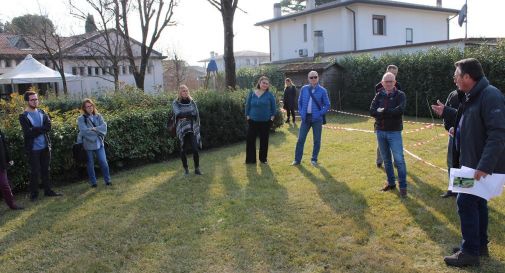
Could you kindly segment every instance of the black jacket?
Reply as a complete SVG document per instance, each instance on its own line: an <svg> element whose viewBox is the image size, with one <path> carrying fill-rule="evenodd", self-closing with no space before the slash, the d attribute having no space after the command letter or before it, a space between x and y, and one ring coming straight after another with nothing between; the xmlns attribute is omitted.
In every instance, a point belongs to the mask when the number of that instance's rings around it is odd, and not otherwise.
<svg viewBox="0 0 505 273"><path fill-rule="evenodd" d="M8 163L10 160L6 141L5 136L0 130L0 170L4 171L6 170L8 166Z"/></svg>
<svg viewBox="0 0 505 273"><path fill-rule="evenodd" d="M377 92L371 104L370 108L370 112L371 116L375 117L375 122L374 126L375 130L388 131L399 131L403 130L403 124L402 117L404 113L406 105L406 98L405 94L401 91L396 89L388 95L384 90ZM377 108L384 108L384 112L377 112Z"/></svg>
<svg viewBox="0 0 505 273"><path fill-rule="evenodd" d="M460 151L456 150L456 141L454 141L453 148L453 166L458 168L462 166L480 170L488 174L497 173L505 174L505 97L497 88L489 84L487 79L483 76L476 84L466 95L465 100L457 110L450 107L444 107L443 117L451 115L456 117L455 125L462 119L461 131L459 141Z"/></svg>
<svg viewBox="0 0 505 273"><path fill-rule="evenodd" d="M296 92L296 87L293 85L289 86L291 87L286 87L284 91L283 100L283 108L286 110L294 110L296 106L297 102L296 98L297 96Z"/></svg>
<svg viewBox="0 0 505 273"><path fill-rule="evenodd" d="M459 107L460 102L464 101L465 94L461 91L457 90L453 90L448 96L445 105L446 106L456 109ZM456 116L454 115L450 115L444 116L442 115L443 120L445 128L448 132L451 127L455 127L455 120Z"/></svg>
<svg viewBox="0 0 505 273"><path fill-rule="evenodd" d="M25 147L25 151L28 155L31 153L33 146L34 139L40 135L43 134L46 140L49 150L51 150L51 144L50 139L48 133L51 129L51 121L48 115L41 109L36 109L41 113L43 117L43 123L42 127L33 127L33 126L28 117L27 111L19 115L19 119L23 132Z"/></svg>

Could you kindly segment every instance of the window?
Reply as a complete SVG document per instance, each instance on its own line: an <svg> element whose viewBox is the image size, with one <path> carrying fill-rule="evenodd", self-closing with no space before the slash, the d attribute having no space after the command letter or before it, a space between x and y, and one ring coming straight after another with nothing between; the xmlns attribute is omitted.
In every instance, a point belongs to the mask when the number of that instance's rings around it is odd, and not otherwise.
<svg viewBox="0 0 505 273"><path fill-rule="evenodd" d="M77 75L77 67L72 67L72 73L73 75Z"/></svg>
<svg viewBox="0 0 505 273"><path fill-rule="evenodd" d="M99 67L95 67L94 70L96 71L94 71L96 76L100 75L100 71Z"/></svg>
<svg viewBox="0 0 505 273"><path fill-rule="evenodd" d="M411 28L406 28L406 44L408 45L413 43L413 29Z"/></svg>
<svg viewBox="0 0 505 273"><path fill-rule="evenodd" d="M133 67L131 66L129 66L129 74L133 74Z"/></svg>
<svg viewBox="0 0 505 273"><path fill-rule="evenodd" d="M376 35L384 35L386 34L385 23L385 16L379 15L373 15L373 34Z"/></svg>
<svg viewBox="0 0 505 273"><path fill-rule="evenodd" d="M126 66L122 66L122 73L123 75L127 73L126 70Z"/></svg>
<svg viewBox="0 0 505 273"><path fill-rule="evenodd" d="M153 67L152 65L151 65L147 67L147 73L150 74L152 73Z"/></svg>
<svg viewBox="0 0 505 273"><path fill-rule="evenodd" d="M11 60L7 59L5 61L5 67L11 67Z"/></svg>
<svg viewBox="0 0 505 273"><path fill-rule="evenodd" d="M87 72L90 77L92 74L92 67L90 66L87 67Z"/></svg>
<svg viewBox="0 0 505 273"><path fill-rule="evenodd" d="M307 42L307 24L303 24L303 41L306 42Z"/></svg>
<svg viewBox="0 0 505 273"><path fill-rule="evenodd" d="M84 67L79 67L79 75L84 76L85 70L84 72Z"/></svg>

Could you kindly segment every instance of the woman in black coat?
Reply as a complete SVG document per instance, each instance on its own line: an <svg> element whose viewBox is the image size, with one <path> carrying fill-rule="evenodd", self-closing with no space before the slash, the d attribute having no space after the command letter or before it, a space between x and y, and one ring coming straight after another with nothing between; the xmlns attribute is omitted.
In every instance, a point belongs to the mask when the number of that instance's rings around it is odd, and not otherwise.
<svg viewBox="0 0 505 273"><path fill-rule="evenodd" d="M6 142L5 137L0 129L0 190L2 193L4 199L7 204L11 209L16 210L23 209L23 207L16 205L14 199L8 180L7 175L7 168L13 165L14 161L10 160Z"/></svg>
<svg viewBox="0 0 505 273"><path fill-rule="evenodd" d="M292 116L293 123L295 123L295 116L296 94L296 88L293 84L290 78L286 78L285 81L285 86L283 100L283 108L286 110L287 114L287 118L286 123L290 123L290 116Z"/></svg>

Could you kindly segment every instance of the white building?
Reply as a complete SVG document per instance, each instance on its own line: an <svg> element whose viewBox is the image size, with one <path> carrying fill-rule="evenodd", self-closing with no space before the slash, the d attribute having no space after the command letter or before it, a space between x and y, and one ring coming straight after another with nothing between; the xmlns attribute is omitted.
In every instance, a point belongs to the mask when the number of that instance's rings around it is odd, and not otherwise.
<svg viewBox="0 0 505 273"><path fill-rule="evenodd" d="M64 72L80 76L83 81L77 81L67 82L68 90L70 94L82 95L98 93L115 89L112 74L112 68L105 57L101 56L98 50L91 49L104 46L104 38L102 32L95 32L86 34L68 37L63 38L62 47L61 51L64 55L63 64ZM32 54L35 59L49 67L54 69L50 62L46 52L28 38L18 35L2 33L0 36L0 74L6 73L14 68L27 54ZM163 74L162 59L167 58L159 52L153 50L147 66L145 77L144 88L145 92L155 92L163 89ZM122 86L127 85L135 86L135 81L133 75L133 69L124 57L126 54L120 52L119 73L119 81ZM140 64L140 43L134 40L131 46L139 66ZM22 92L25 90L14 90L16 92ZM57 89L62 90L61 84ZM7 93L12 92L12 90L7 90ZM100 63L96 63L98 59Z"/></svg>
<svg viewBox="0 0 505 273"><path fill-rule="evenodd" d="M449 39L449 18L458 14L459 10L443 8L441 1L433 1L433 6L382 0L340 0L315 7L314 0L307 0L307 6L305 10L295 13L281 16L280 4L274 4L274 19L258 22L256 26L265 26L269 27L270 39L271 59L272 63L294 61L326 55L364 51L399 46L405 46L438 41Z"/></svg>
<svg viewBox="0 0 505 273"><path fill-rule="evenodd" d="M253 51L238 51L234 53L236 68L237 69L248 67L257 67L261 64L270 62L270 56L268 53ZM198 61L204 64L204 68L207 68L207 63L211 60L212 56L214 56L219 72L225 72L225 66L224 59L223 55L218 55L211 51L211 58Z"/></svg>

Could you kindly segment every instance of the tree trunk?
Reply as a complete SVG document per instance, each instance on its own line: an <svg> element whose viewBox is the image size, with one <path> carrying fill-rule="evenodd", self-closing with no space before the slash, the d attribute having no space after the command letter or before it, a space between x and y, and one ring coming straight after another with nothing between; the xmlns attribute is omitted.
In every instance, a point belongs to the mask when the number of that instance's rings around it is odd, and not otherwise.
<svg viewBox="0 0 505 273"><path fill-rule="evenodd" d="M225 79L227 88L231 90L235 90L236 84L236 74L234 52L234 36L233 29L234 11L223 12L226 10L223 10L222 15L223 19L224 33L224 55L223 55L225 63Z"/></svg>

